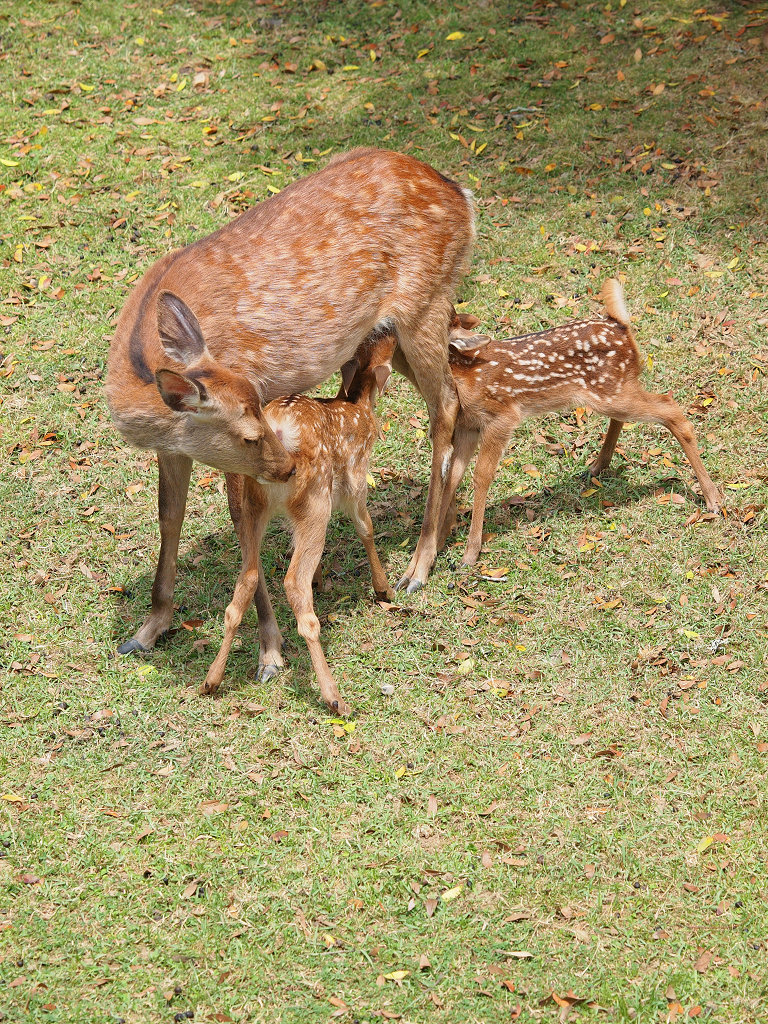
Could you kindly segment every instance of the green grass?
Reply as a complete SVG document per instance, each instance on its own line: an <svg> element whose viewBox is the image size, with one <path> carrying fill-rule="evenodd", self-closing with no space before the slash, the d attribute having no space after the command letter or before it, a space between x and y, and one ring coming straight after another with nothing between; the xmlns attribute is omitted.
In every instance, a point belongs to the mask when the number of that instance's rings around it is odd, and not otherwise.
<svg viewBox="0 0 768 1024"><path fill-rule="evenodd" d="M768 1014L766 844L768 578L766 574L768 195L765 4L581 4L271 3L107 4L34 1L0 6L0 376L3 444L1 593L3 666L0 819L0 1015L9 1022L170 1022L189 1010L201 1021L384 1021L454 1024L572 1020L760 1022ZM132 282L163 253L202 235L339 152L358 144L383 145L422 157L476 192L479 243L460 297L490 332L524 332L591 312L603 278L622 274L653 389L671 389L694 421L707 467L726 495L727 516L701 519L692 475L674 439L646 425L624 432L611 474L589 495L579 475L598 448L603 422L586 412L547 417L520 428L491 492L482 565L510 569L503 583L457 567L469 520L465 513L426 590L386 613L372 601L363 551L345 522L330 529L324 589L316 597L327 655L358 715L350 733L329 722L281 590L287 535L275 527L264 560L286 640L290 669L274 684L255 683L256 623L248 616L217 700L195 693L217 646L239 559L218 474L196 466L180 560L177 629L144 661L113 656L147 611L157 548L154 458L126 447L110 424L101 384L110 334ZM429 462L420 401L401 380L384 396L370 505L390 578L401 575L418 534Z"/></svg>

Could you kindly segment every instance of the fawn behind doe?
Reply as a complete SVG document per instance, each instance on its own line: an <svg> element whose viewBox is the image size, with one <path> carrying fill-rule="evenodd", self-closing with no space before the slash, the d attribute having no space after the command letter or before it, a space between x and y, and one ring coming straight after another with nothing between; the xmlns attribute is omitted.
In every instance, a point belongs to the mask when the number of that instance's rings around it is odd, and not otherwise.
<svg viewBox="0 0 768 1024"><path fill-rule="evenodd" d="M480 550L487 493L502 454L514 430L526 416L577 406L587 406L611 418L600 453L589 469L595 476L608 467L624 422L644 421L661 423L677 438L698 478L709 511L720 511L720 494L700 459L692 426L670 395L647 392L640 383L641 363L619 281L608 278L601 291L604 315L527 335L495 341L484 339L473 349L471 339L457 337L451 347L450 365L461 403L454 439L454 453L441 508L441 541L446 538L455 521L455 493L473 453L479 448L473 480L474 490L472 521L463 563L474 565ZM455 318L451 326L454 335L459 335Z"/></svg>

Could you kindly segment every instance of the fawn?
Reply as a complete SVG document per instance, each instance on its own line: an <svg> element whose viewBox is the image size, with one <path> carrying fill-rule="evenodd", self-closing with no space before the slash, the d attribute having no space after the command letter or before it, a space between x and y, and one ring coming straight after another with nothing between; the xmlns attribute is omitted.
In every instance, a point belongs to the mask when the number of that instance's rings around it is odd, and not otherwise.
<svg viewBox="0 0 768 1024"><path fill-rule="evenodd" d="M369 558L375 594L381 599L394 598L374 544L373 529L366 503L369 456L378 432L374 401L386 384L397 339L389 333L369 340L343 369L344 387L336 399L315 399L300 395L277 399L265 407L264 416L295 460L296 473L285 483L236 476L227 478L228 499L244 557L232 600L225 612L225 638L199 692L213 694L221 684L230 647L244 614L254 596L258 614L260 643L259 678L268 679L282 667L281 636L261 571L259 553L265 528L273 515L286 515L293 530L294 551L283 585L296 618L299 634L305 639L318 680L322 698L331 709L345 715L351 710L342 697L319 642L320 625L313 608L312 581L319 567L331 512L339 508L349 516Z"/></svg>
<svg viewBox="0 0 768 1024"><path fill-rule="evenodd" d="M699 481L708 510L719 512L721 496L700 458L692 426L670 395L647 392L640 383L641 363L619 281L608 278L601 289L604 316L495 342L483 337L473 338L471 329L478 323L477 319L452 314L450 365L461 403L454 439L454 450L441 508L441 546L455 524L455 492L475 451L479 448L473 479L474 496L471 524L462 564L474 565L480 551L487 492L501 457L516 426L527 416L575 406L587 406L611 418L601 449L588 471L596 476L608 467L624 422L644 421L662 423L679 441Z"/></svg>
<svg viewBox="0 0 768 1024"><path fill-rule="evenodd" d="M149 616L131 639L119 646L120 653L149 649L172 621L178 547L193 458L230 473L278 479L292 470L289 455L278 448L261 403L311 388L327 379L344 364L371 333L385 328L396 333L401 352L427 404L432 430L432 468L421 537L402 584L416 590L426 579L436 554L439 511L458 402L448 363L448 314L455 287L467 264L474 237L474 211L470 193L415 158L385 150L358 149L342 155L198 241L162 257L133 288L120 315L110 349L105 390L116 426L130 443L158 451L160 551Z"/></svg>

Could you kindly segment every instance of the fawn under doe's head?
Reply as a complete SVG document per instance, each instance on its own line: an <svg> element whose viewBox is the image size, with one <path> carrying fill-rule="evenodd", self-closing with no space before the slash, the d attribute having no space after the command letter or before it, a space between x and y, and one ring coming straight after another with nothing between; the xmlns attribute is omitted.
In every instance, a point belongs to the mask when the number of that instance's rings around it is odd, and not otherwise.
<svg viewBox="0 0 768 1024"><path fill-rule="evenodd" d="M281 481L289 478L295 470L295 461L283 446L262 414L260 397L251 382L218 363L210 356L197 319L191 309L177 295L162 291L157 300L157 322L161 343L168 358L184 368L161 367L156 370L155 378L162 400L175 413L184 418L184 451L196 460L229 473L238 473L270 481Z"/></svg>

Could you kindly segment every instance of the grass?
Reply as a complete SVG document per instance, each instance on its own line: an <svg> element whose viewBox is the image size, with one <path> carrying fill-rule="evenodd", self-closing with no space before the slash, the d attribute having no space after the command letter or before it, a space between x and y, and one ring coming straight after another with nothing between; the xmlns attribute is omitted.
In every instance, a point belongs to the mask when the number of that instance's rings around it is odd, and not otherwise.
<svg viewBox="0 0 768 1024"><path fill-rule="evenodd" d="M0 821L0 1013L6 1021L329 1021L478 1022L570 1020L759 1022L768 1013L766 881L766 437L766 258L765 5L671 3L576 5L182 3L161 7L32 1L0 8L4 86L0 109L0 321L4 523L0 607L4 616ZM707 466L726 494L725 518L702 516L689 468L673 439L645 425L623 433L613 472L590 494L579 475L598 447L604 424L584 410L523 425L492 489L482 565L509 570L501 583L457 567L469 519L465 513L426 590L387 613L372 602L362 551L344 522L330 530L324 590L316 598L326 652L358 714L348 730L327 718L281 591L287 539L278 527L264 551L291 667L276 684L255 683L256 625L249 616L217 700L195 695L216 645L239 561L218 474L196 466L182 549L176 630L144 661L113 656L146 612L157 549L154 458L126 447L110 424L101 386L109 336L132 282L162 253L202 235L340 151L364 143L417 154L474 190L478 200L479 244L460 297L491 332L520 333L588 313L604 277L621 273L654 389L672 389L695 423ZM391 579L403 572L420 524L429 453L420 402L402 381L385 395L370 505Z"/></svg>

